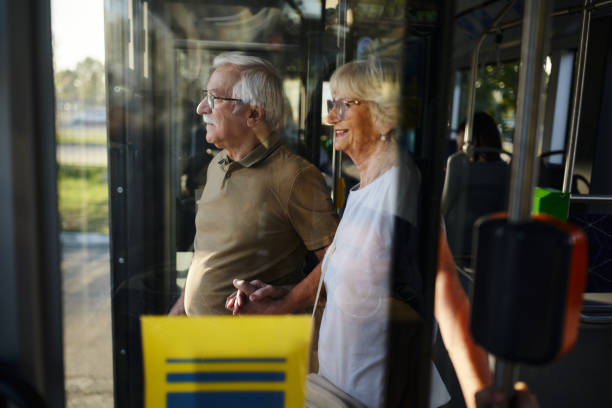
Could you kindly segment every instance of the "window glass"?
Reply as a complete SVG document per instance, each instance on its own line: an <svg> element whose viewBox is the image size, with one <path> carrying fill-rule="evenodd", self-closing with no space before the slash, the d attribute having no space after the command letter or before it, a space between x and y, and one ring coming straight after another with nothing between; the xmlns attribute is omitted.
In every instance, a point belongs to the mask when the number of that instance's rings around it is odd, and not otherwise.
<svg viewBox="0 0 612 408"><path fill-rule="evenodd" d="M479 67L475 86L476 90L475 107L474 112L484 112L491 116L497 124L503 139L501 144L505 150L512 152L512 145L516 112L516 100L518 89L519 61L508 61L492 64L484 64ZM459 70L460 84L459 123L465 120L469 90L469 70ZM547 57L545 68L545 83L547 86L551 75L551 59Z"/></svg>
<svg viewBox="0 0 612 408"><path fill-rule="evenodd" d="M103 0L86 1L52 0L52 28L56 106L56 132L58 176L58 203L61 225L60 237L62 252L61 268L63 283L64 360L66 399L67 407L113 407L113 379L110 287L108 177Z"/></svg>
<svg viewBox="0 0 612 408"><path fill-rule="evenodd" d="M485 64L477 71L475 112L482 111L493 117L500 129L504 142L504 148L512 148L512 144L515 120L516 98L518 87L518 77L519 65L518 60L496 64ZM463 70L461 74L461 97L459 112L460 123L465 119L469 89L469 70Z"/></svg>
<svg viewBox="0 0 612 408"><path fill-rule="evenodd" d="M512 151L518 81L517 41L497 35L495 50L483 48L476 84L476 112L487 114L495 143L486 152L461 151L442 164L447 133L455 136L467 110L469 49L496 9L504 6L491 1L475 7L444 2L423 0L89 0L52 0L58 204L61 226L64 363L67 407L142 407L145 373L140 319L144 316L184 316L166 321L199 322L191 317L225 315L233 322L242 322L231 314L311 314L318 281L325 281L316 310L309 371L358 401L375 406L472 406L474 393L491 379L486 354L472 343L467 329L472 281L473 225L480 216L506 209L511 156L493 150ZM176 371L160 376L166 402L207 400L213 387L236 390L236 379L263 378L284 381L283 373L224 372L207 369L206 354L173 359L171 344L163 363ZM575 52L554 53L546 62L546 83L556 78L546 102L543 150L564 147ZM575 193L607 181L587 176L603 169L602 160L591 164L579 150ZM589 290L606 291L605 257L593 257ZM554 159L540 160L539 185L548 164L558 186L563 156L556 151ZM572 214L585 229L599 229L608 216ZM461 348L457 372L449 360L442 334L448 347ZM213 330L194 337L196 342L227 335ZM238 358L240 363L283 363L269 355L261 362ZM451 80L455 86L452 105L445 94ZM509 22L523 12L517 5L507 16ZM244 338L238 349L248 351L251 338ZM260 300L247 295L263 287ZM234 359L224 356L214 364Z"/></svg>
<svg viewBox="0 0 612 408"><path fill-rule="evenodd" d="M237 1L163 1L111 0L99 3L95 18L103 18L103 27L84 11L76 22L80 8L67 0L54 0L54 38L60 207L62 226L65 320L66 380L69 406L142 407L143 369L140 316L186 313L190 315L230 314L225 302L234 292L233 279L264 281L283 291L311 277L318 284L314 269L327 251L326 294L320 305L322 356L341 354L355 367L333 381L352 396L376 406L385 401L423 399L430 379L433 383L432 395L441 405L450 395L429 358L432 304L431 273L423 268L429 242L422 240L422 215L439 216L423 206L434 149L433 110L427 108L436 95L427 71L437 54L438 8L428 2L335 1L267 2ZM250 82L248 68L235 68L244 56L260 58L272 64ZM345 64L374 66L374 76L340 73L334 83L331 75ZM315 340L310 371L329 370L336 358L328 358L319 366ZM276 311L308 314L313 309L311 300ZM86 46L77 45L85 37L98 38L98 27L103 36ZM78 47L81 53L69 60L64 51ZM364 383L358 377L362 366L369 372ZM336 332L338 327L357 331L349 335ZM365 161L375 165L376 171L366 173ZM337 100L328 113L327 100ZM274 81L256 92L265 80ZM374 344L371 354L362 347Z"/></svg>

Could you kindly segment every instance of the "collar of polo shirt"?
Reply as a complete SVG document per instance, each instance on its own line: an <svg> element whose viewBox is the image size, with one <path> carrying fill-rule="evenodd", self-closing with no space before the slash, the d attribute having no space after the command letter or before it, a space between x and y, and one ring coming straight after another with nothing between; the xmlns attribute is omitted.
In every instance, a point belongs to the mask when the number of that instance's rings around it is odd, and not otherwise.
<svg viewBox="0 0 612 408"><path fill-rule="evenodd" d="M235 162L244 167L251 167L263 160L276 150L276 149L280 144L279 138L276 132L272 132L267 138L260 143L242 159ZM227 156L227 153L225 150L222 156L218 163L219 166L225 170L234 162Z"/></svg>

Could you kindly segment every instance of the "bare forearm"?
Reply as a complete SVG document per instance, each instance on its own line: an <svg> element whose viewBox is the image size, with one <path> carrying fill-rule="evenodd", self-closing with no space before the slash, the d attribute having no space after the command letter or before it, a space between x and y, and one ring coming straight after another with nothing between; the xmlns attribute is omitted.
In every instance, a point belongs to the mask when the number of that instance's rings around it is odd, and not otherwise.
<svg viewBox="0 0 612 408"><path fill-rule="evenodd" d="M258 280L247 282L243 280L234 280L233 283L237 291L230 295L226 301L226 309L231 310L235 314L286 314L298 312L302 312L308 307L313 305L321 274L321 262L301 282L292 287L273 286ZM314 252L320 261L323 257L327 247ZM245 301L244 296L247 296L249 301Z"/></svg>
<svg viewBox="0 0 612 408"><path fill-rule="evenodd" d="M298 284L289 292L285 299L287 308L288 308L287 313L291 313L305 309L314 305L315 300L321 276L322 261L328 248L327 246L314 252L319 261L316 267Z"/></svg>
<svg viewBox="0 0 612 408"><path fill-rule="evenodd" d="M441 231L439 246L438 268L435 285L434 313L439 323L441 334L456 372L466 403L467 407L475 407L475 393L491 382L491 374L488 364L488 360L486 352L475 344L469 330L470 305L457 276L456 267L443 231Z"/></svg>
<svg viewBox="0 0 612 408"><path fill-rule="evenodd" d="M313 306L321 274L321 263L319 263L301 282L292 288L285 298L284 302L286 309L286 313L292 313Z"/></svg>
<svg viewBox="0 0 612 408"><path fill-rule="evenodd" d="M483 349L476 345L469 331L469 323L470 307L469 302L458 282L449 282L449 277L439 276L436 280L435 313L440 326L440 331L451 360L455 369L467 406L474 407L475 403L474 395L479 390L483 388L491 382L491 374L488 364L487 354Z"/></svg>

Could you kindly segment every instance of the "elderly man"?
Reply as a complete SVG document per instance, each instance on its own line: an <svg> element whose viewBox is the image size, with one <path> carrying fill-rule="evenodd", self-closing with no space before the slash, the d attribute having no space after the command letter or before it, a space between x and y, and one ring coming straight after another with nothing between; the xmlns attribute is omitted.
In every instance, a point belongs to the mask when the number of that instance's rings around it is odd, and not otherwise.
<svg viewBox="0 0 612 408"><path fill-rule="evenodd" d="M302 281L305 250L314 251L320 259L331 242L337 225L337 218L322 176L312 164L290 152L279 140L275 132L283 116L283 94L281 80L268 62L260 58L235 54L221 54L213 62L214 71L209 80L204 98L197 107L197 113L202 115L206 126L208 142L223 150L212 159L207 172L207 181L197 209L193 260L188 275L185 288L170 312L171 315L194 315L227 313L225 306L226 296L234 289L232 282L235 277L248 281L260 279L278 285L292 285Z"/></svg>

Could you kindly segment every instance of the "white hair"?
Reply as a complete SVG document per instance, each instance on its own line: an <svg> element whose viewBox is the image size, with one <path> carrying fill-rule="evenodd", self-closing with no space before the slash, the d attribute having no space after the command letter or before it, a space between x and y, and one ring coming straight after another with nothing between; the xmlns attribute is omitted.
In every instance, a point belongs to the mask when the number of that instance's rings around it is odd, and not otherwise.
<svg viewBox="0 0 612 408"><path fill-rule="evenodd" d="M330 79L330 87L332 91L342 93L345 98L352 98L365 100L369 102L370 110L374 122L378 124L389 124L396 127L399 116L399 92L400 72L397 62L389 58L370 58L366 60L354 60L340 67L335 71Z"/></svg>
<svg viewBox="0 0 612 408"><path fill-rule="evenodd" d="M240 73L240 79L234 86L232 92L232 98L240 99L245 104L252 106L259 106L263 107L265 112L264 121L271 129L277 129L283 118L283 90L281 80L277 72L270 62L258 57L242 55L237 53L223 53L214 58L213 63L213 69L223 66L230 65L236 67Z"/></svg>

